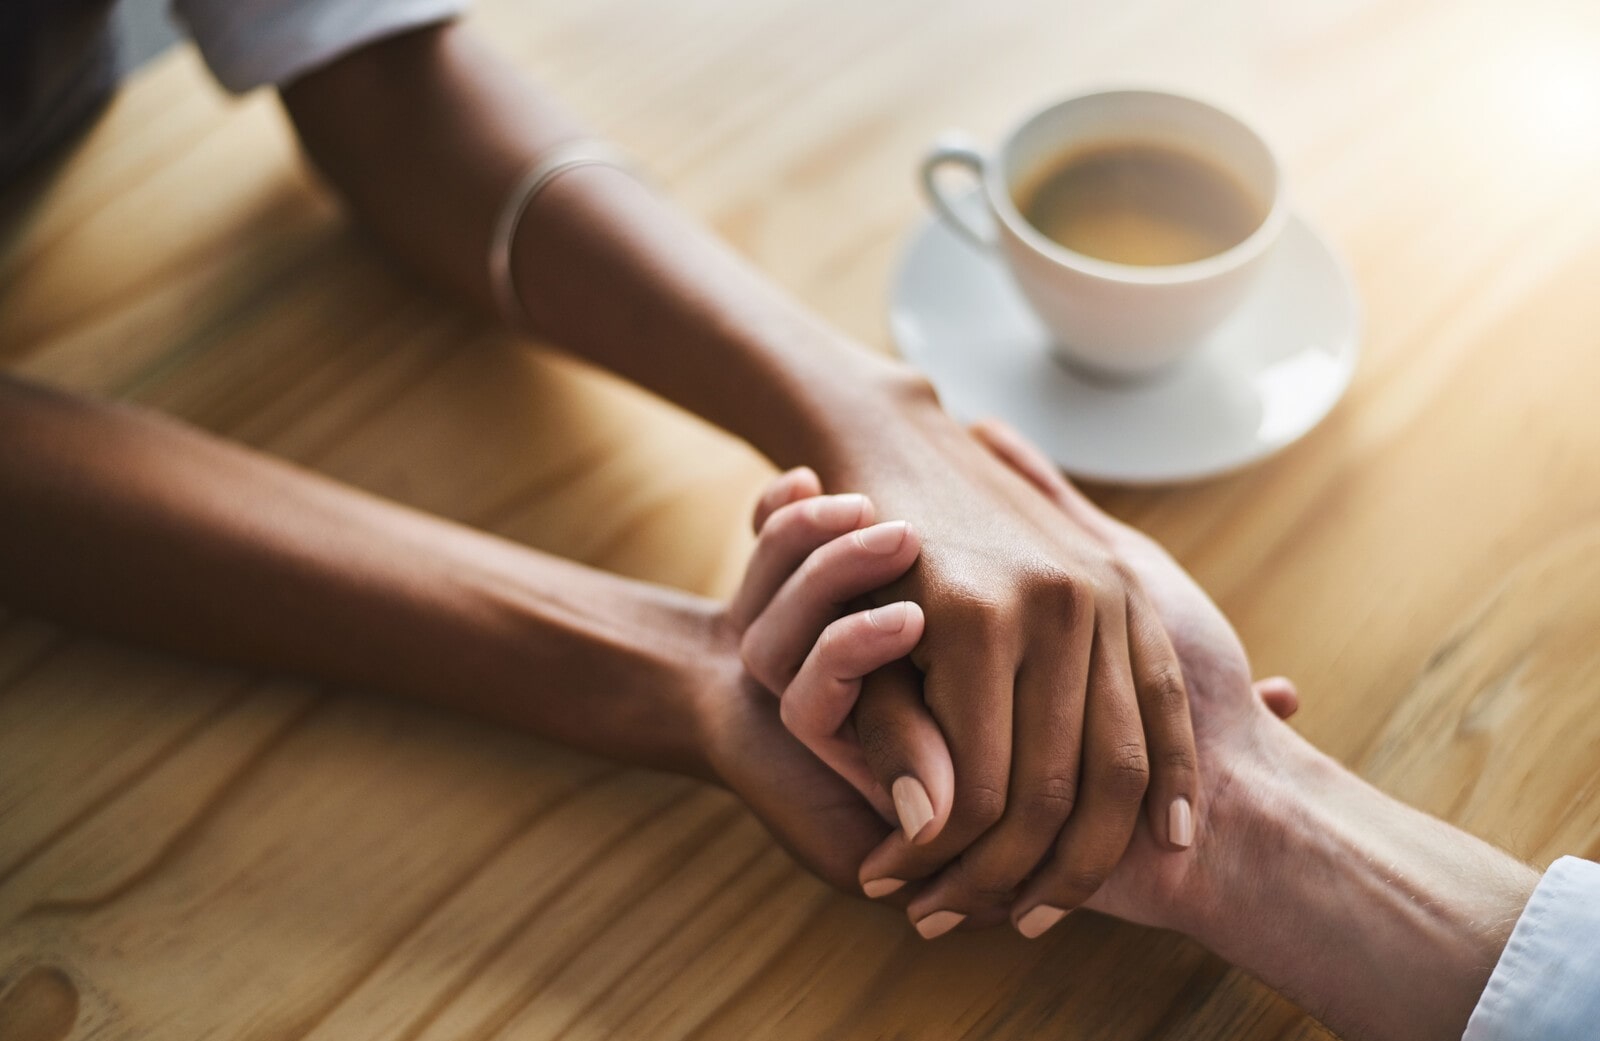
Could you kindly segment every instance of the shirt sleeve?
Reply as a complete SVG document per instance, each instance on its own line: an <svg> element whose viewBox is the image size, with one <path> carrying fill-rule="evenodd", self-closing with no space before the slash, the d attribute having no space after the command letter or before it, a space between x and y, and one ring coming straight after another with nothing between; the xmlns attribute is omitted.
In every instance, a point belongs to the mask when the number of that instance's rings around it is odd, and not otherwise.
<svg viewBox="0 0 1600 1041"><path fill-rule="evenodd" d="M468 0L173 0L173 14L186 26L216 78L231 92L241 93L263 84L280 86L367 43L400 32L452 19L465 10Z"/></svg>
<svg viewBox="0 0 1600 1041"><path fill-rule="evenodd" d="M1565 856L1554 863L1544 875L1518 921L1464 1034L1463 1041L1578 1041L1595 1038L1600 1020L1600 864Z"/></svg>

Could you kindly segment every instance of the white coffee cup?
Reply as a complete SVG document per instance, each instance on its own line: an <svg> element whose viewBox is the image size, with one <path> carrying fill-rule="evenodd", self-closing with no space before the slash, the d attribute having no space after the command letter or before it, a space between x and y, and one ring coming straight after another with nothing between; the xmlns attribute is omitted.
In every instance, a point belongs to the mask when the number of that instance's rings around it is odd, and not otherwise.
<svg viewBox="0 0 1600 1041"><path fill-rule="evenodd" d="M1065 362L1105 375L1131 377L1154 372L1200 345L1246 296L1286 224L1288 209L1279 163L1263 138L1238 118L1198 99L1152 90L1109 90L1075 96L1043 107L1022 120L987 157L958 131L941 136L922 163L921 178L930 201L943 220L981 249L997 251L1027 302L1053 335L1057 355ZM1230 174L1267 204L1262 222L1244 240L1220 253L1190 262L1155 267L1118 263L1078 253L1048 238L1019 213L1014 193L1050 163L1093 143L1130 141L1164 144L1204 158ZM965 211L936 175L950 164L967 167L978 177L987 215Z"/></svg>

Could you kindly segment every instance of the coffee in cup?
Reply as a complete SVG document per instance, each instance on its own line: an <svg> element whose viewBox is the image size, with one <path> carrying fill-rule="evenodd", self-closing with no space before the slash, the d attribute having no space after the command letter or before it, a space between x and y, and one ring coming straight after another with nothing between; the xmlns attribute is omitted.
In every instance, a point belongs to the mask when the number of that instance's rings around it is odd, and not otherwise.
<svg viewBox="0 0 1600 1041"><path fill-rule="evenodd" d="M932 203L946 221L981 248L997 250L1028 303L1052 333L1059 358L1102 374L1130 376L1153 372L1198 346L1246 295L1286 222L1287 210L1278 164L1265 142L1242 121L1202 101L1158 91L1118 90L1082 95L1044 107L1022 121L988 157L961 138L946 135L923 162L923 181ZM961 210L935 175L948 164L964 165L978 175L988 220Z"/></svg>
<svg viewBox="0 0 1600 1041"><path fill-rule="evenodd" d="M1087 256L1125 265L1162 266L1189 263L1217 255L1244 241L1265 220L1267 204L1228 171L1198 154L1154 141L1132 139L1092 142L1046 164L1014 193L1018 210L1029 224L1058 245Z"/></svg>

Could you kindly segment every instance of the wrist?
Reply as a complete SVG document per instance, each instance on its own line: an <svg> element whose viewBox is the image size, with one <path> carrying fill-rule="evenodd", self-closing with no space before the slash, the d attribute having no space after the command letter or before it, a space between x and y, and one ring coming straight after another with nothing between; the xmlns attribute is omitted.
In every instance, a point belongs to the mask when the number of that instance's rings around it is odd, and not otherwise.
<svg viewBox="0 0 1600 1041"><path fill-rule="evenodd" d="M772 697L749 678L740 653L739 634L730 622L722 604L709 602L703 608L683 617L683 625L688 637L681 645L692 652L680 656L670 665L672 694L668 695L682 728L687 746L684 757L689 766L677 771L723 788L730 787L726 765L728 742L744 731L736 721L755 703Z"/></svg>
<svg viewBox="0 0 1600 1041"><path fill-rule="evenodd" d="M745 260L673 211L635 178L597 164L563 176L548 185L518 223L510 247L511 281L532 325L566 349L660 395L750 443L780 467L808 464L875 429L899 386L914 382L906 365L852 341L754 270Z"/></svg>
<svg viewBox="0 0 1600 1041"><path fill-rule="evenodd" d="M721 605L711 600L541 557L522 561L531 571L508 585L504 576L518 574L512 567L477 585L481 630L492 635L486 661L495 663L485 683L481 710L548 739L622 762L710 779L704 727L708 651Z"/></svg>
<svg viewBox="0 0 1600 1041"><path fill-rule="evenodd" d="M815 468L827 489L871 491L875 498L924 490L929 481L943 481L960 470L966 453L992 461L961 424L945 412L936 391L924 375L897 360L876 358L876 365L856 381L846 406L830 410L806 427L806 455L796 461Z"/></svg>
<svg viewBox="0 0 1600 1041"><path fill-rule="evenodd" d="M751 733L750 718L772 708L773 696L749 677L740 652L740 635L723 611L718 611L702 617L701 653L684 668L681 683L702 766L695 776L720 787L732 789L737 763L748 750L742 747Z"/></svg>
<svg viewBox="0 0 1600 1041"><path fill-rule="evenodd" d="M1286 725L1253 717L1245 739L1211 757L1221 767L1208 781L1206 817L1207 840L1197 848L1195 868L1185 876L1184 892L1173 902L1177 911L1174 926L1220 954L1248 944L1254 923L1240 916L1239 894L1248 880L1296 859L1303 834L1318 815L1318 804L1311 794L1319 784L1338 783L1338 766Z"/></svg>
<svg viewBox="0 0 1600 1041"><path fill-rule="evenodd" d="M840 481L858 481L881 471L894 472L909 456L924 452L940 431L960 430L942 409L936 392L924 375L904 363L856 344L839 341L832 349L818 353L831 359L827 374L806 381L806 388L797 395L794 445L769 453L779 466L807 465L816 469L828 486Z"/></svg>
<svg viewBox="0 0 1600 1041"><path fill-rule="evenodd" d="M1342 1036L1364 1039L1458 1038L1537 879L1530 869L1469 835L1384 795L1263 712L1245 752L1235 755L1210 804L1208 831L1177 925L1209 948L1320 1015Z"/></svg>

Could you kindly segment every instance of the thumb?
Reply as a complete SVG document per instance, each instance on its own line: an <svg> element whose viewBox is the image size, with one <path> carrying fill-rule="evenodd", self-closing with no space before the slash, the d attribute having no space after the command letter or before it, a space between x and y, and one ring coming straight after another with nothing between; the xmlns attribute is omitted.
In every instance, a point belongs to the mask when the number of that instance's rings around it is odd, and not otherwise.
<svg viewBox="0 0 1600 1041"><path fill-rule="evenodd" d="M1253 687L1254 691L1270 711L1280 719L1288 719L1299 710L1299 697L1296 685L1289 678L1278 676L1263 679L1255 683Z"/></svg>
<svg viewBox="0 0 1600 1041"><path fill-rule="evenodd" d="M850 724L861 695L865 677L907 655L921 638L925 619L918 604L902 601L848 615L828 625L781 696L780 711L784 726L814 754L860 792L889 822L897 819L898 810L892 791L893 778L886 784L879 781Z"/></svg>

